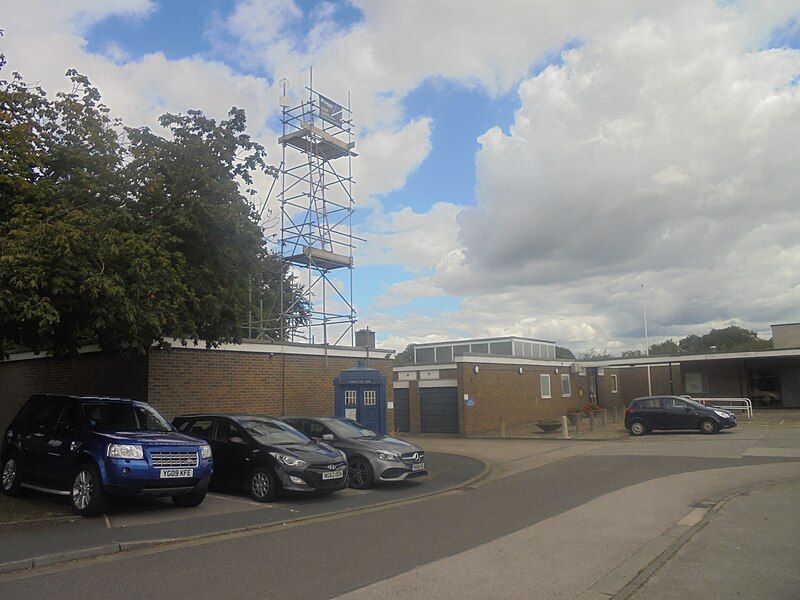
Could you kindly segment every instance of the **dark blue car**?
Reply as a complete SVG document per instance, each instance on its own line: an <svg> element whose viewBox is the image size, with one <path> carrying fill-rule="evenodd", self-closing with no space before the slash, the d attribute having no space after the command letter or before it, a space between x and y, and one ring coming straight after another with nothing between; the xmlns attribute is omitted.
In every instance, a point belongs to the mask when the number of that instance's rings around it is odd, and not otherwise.
<svg viewBox="0 0 800 600"><path fill-rule="evenodd" d="M33 395L5 431L0 450L2 489L7 495L16 495L26 488L70 497L75 514L90 515L102 513L110 496L171 496L176 505L188 507L199 505L205 497L213 469L211 449L207 443L175 431L168 421L147 403L127 399L54 395Z"/></svg>
<svg viewBox="0 0 800 600"><path fill-rule="evenodd" d="M706 406L690 398L675 396L648 396L634 399L627 408L625 414L625 427L631 435L638 436L644 435L654 430L669 430L692 429L698 430L704 434L716 434L722 429L737 427L736 417L733 412L722 408L711 406Z"/></svg>

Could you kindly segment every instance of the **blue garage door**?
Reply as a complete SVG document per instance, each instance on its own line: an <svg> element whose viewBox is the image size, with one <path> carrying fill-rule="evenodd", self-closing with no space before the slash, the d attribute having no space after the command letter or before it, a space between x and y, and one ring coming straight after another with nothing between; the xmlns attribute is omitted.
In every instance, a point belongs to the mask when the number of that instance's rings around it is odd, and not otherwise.
<svg viewBox="0 0 800 600"><path fill-rule="evenodd" d="M422 433L459 433L458 416L457 387L451 388L420 388L420 409L421 429Z"/></svg>
<svg viewBox="0 0 800 600"><path fill-rule="evenodd" d="M396 431L405 432L410 432L409 392L409 389L400 389L394 388L394 427Z"/></svg>

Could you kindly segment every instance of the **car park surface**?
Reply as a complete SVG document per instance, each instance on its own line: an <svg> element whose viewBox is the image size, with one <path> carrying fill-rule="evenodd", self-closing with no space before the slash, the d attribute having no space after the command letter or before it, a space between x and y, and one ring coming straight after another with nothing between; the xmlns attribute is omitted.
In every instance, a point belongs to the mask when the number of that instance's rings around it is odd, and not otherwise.
<svg viewBox="0 0 800 600"><path fill-rule="evenodd" d="M737 427L736 417L732 411L712 406L706 406L689 398L674 396L649 396L634 399L627 408L625 414L625 427L633 436L640 436L655 430L681 430L694 429L706 434L714 434L723 429Z"/></svg>
<svg viewBox="0 0 800 600"><path fill-rule="evenodd" d="M127 399L40 394L32 396L7 428L0 452L3 491L8 495L19 495L25 488L69 497L73 512L87 517L103 512L111 496L170 496L177 506L195 507L204 500L213 468L210 447L202 441L176 432L158 412L146 403Z"/></svg>
<svg viewBox="0 0 800 600"><path fill-rule="evenodd" d="M347 457L350 471L349 484L352 488L364 489L378 483L398 481L425 476L425 453L421 447L404 440L380 434L365 427L353 420L341 417L311 417L290 416L280 418L313 439L326 442L345 453Z"/></svg>
<svg viewBox="0 0 800 600"><path fill-rule="evenodd" d="M178 430L206 441L211 447L216 467L211 481L216 485L247 490L253 500L264 502L273 500L277 494L290 492L326 494L346 488L348 469L345 455L338 450L312 440L286 423L273 418L254 415L195 414L176 417L172 422Z"/></svg>

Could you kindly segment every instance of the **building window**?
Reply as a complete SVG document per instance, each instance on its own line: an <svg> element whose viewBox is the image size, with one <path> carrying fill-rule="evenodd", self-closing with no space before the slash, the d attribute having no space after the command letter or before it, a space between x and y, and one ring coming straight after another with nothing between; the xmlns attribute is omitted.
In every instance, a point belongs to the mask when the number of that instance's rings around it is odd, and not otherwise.
<svg viewBox="0 0 800 600"><path fill-rule="evenodd" d="M364 390L364 405L370 406L376 404L376 390Z"/></svg>
<svg viewBox="0 0 800 600"><path fill-rule="evenodd" d="M699 372L689 372L685 374L685 390L687 394L696 393L703 393L707 391L707 380L703 373Z"/></svg>
<svg viewBox="0 0 800 600"><path fill-rule="evenodd" d="M541 374L540 377L541 394L542 398L551 398L552 396L551 389L550 374Z"/></svg>
<svg viewBox="0 0 800 600"><path fill-rule="evenodd" d="M561 381L562 397L566 397L571 396L571 385L570 376L567 374L561 374Z"/></svg>
<svg viewBox="0 0 800 600"><path fill-rule="evenodd" d="M345 405L356 405L357 401L357 390L345 390Z"/></svg>
<svg viewBox="0 0 800 600"><path fill-rule="evenodd" d="M611 392L614 393L618 393L618 379L616 374L612 374L611 377Z"/></svg>

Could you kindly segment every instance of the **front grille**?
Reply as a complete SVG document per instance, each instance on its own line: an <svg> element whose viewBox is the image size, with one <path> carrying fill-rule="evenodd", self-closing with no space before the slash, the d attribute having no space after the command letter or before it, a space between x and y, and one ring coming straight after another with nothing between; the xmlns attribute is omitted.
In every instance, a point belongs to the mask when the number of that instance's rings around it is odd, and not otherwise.
<svg viewBox="0 0 800 600"><path fill-rule="evenodd" d="M414 453L406 453L401 456L402 460L405 464L413 464L421 462L424 462L425 457L424 452L418 452ZM415 454L418 455L415 460Z"/></svg>
<svg viewBox="0 0 800 600"><path fill-rule="evenodd" d="M156 468L170 468L197 467L199 463L197 452L154 452L150 453L152 466Z"/></svg>

